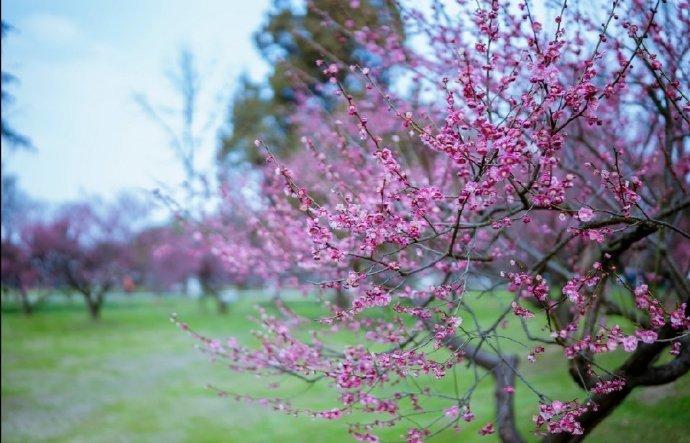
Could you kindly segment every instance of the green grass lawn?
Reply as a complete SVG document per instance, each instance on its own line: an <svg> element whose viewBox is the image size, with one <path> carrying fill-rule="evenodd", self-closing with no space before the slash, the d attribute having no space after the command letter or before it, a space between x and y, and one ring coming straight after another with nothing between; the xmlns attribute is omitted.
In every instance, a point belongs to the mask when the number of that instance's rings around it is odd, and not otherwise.
<svg viewBox="0 0 690 443"><path fill-rule="evenodd" d="M224 316L201 310L195 301L177 297L122 296L108 302L100 322L90 321L79 301L46 303L29 319L7 306L2 311L2 441L107 442L329 442L352 441L346 431L347 419L333 422L290 417L253 405L218 397L203 387L208 384L241 393L267 394L266 380L230 372L219 364L213 364L194 348L192 339L170 324L169 317L173 311L198 331L218 338L232 336L247 340L253 325L248 319L256 301L248 297L232 306L230 314ZM636 390L621 407L594 432L589 442L633 442L655 439L660 442L690 441L690 377L686 376L672 385ZM556 353L547 353L535 364L521 363L525 376L551 397L563 400L575 398L579 393L567 376L563 359ZM436 442L496 442L495 436L479 437L476 431L492 417L492 386L488 379L474 393L473 408L479 419L465 427L460 436L451 431L431 439ZM324 384L308 388L298 381L284 380L279 391L294 397L295 404L328 409L336 405L334 391ZM531 418L536 408L535 397L524 384L518 384L516 395L517 414L522 432L533 439ZM487 296L474 304L480 321L489 319L499 300ZM308 300L296 303L302 311L317 314L317 306ZM435 384L439 391L454 389L451 376ZM400 429L391 429L382 434L386 441L400 440ZM463 369L459 374L461 388L471 382L472 374ZM520 333L516 325L509 325L503 332L508 335Z"/></svg>

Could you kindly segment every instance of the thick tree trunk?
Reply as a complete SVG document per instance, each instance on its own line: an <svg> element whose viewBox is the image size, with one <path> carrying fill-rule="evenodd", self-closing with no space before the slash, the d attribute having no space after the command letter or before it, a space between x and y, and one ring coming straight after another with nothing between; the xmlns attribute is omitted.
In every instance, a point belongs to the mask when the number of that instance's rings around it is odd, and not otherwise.
<svg viewBox="0 0 690 443"><path fill-rule="evenodd" d="M100 319L101 314L101 310L103 303L103 296L99 294L85 293L84 295L85 301L90 318L95 321Z"/></svg>

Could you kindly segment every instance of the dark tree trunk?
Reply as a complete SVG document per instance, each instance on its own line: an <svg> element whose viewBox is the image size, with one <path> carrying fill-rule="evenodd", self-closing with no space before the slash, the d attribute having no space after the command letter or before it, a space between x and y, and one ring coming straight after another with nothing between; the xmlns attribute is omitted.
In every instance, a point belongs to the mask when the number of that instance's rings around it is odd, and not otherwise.
<svg viewBox="0 0 690 443"><path fill-rule="evenodd" d="M612 413L636 387L661 385L670 383L687 373L690 369L690 337L684 336L678 339L681 344L680 354L671 362L658 366L653 365L663 351L668 348L669 343L668 339L677 338L683 331L675 330L668 323L659 331L659 340L653 343L641 343L636 350L615 372L615 377L627 381L624 389L606 394L595 394L590 401L597 405L596 410L591 409L581 415L578 419L583 429L583 435L573 435L565 433L546 435L542 441L544 443L575 443L581 441L594 430L596 426ZM690 315L690 305L687 305L685 314ZM589 381L586 387L590 387Z"/></svg>
<svg viewBox="0 0 690 443"><path fill-rule="evenodd" d="M337 288L336 291L334 298L334 304L339 308L344 310L349 308L350 306L350 300L349 298L341 288Z"/></svg>
<svg viewBox="0 0 690 443"><path fill-rule="evenodd" d="M578 420L584 431L582 435L573 435L568 433L550 434L543 438L542 443L574 443L582 441L595 427L612 413L624 400L632 391L632 388L625 388L623 390L604 395L595 395L591 400L596 403L598 407L596 411L590 410L580 416Z"/></svg>
<svg viewBox="0 0 690 443"><path fill-rule="evenodd" d="M494 392L496 404L496 414L497 432L502 442L509 443L523 443L524 441L517 430L515 423L513 396L514 394L506 392L506 388L515 386L516 375L515 370L518 366L519 360L516 356L508 356L505 360L495 365L493 371L495 382L495 388Z"/></svg>
<svg viewBox="0 0 690 443"><path fill-rule="evenodd" d="M100 319L101 314L101 310L103 303L103 294L95 294L91 292L87 292L89 293L84 293L84 297L88 312L91 319L95 321Z"/></svg>
<svg viewBox="0 0 690 443"><path fill-rule="evenodd" d="M19 293L21 311L26 315L31 315L33 312L33 305L32 305L27 292L24 288L20 288Z"/></svg>

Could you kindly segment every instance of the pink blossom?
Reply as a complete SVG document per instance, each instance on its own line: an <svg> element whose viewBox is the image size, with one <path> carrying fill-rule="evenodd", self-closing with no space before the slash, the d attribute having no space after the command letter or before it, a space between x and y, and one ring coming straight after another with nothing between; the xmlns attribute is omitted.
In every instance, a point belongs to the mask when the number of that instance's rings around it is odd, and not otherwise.
<svg viewBox="0 0 690 443"><path fill-rule="evenodd" d="M493 425L494 424L490 422L485 425L478 431L479 435L483 436L493 434L495 431Z"/></svg>
<svg viewBox="0 0 690 443"><path fill-rule="evenodd" d="M534 317L534 314L525 308L524 308L519 305L514 301L513 301L511 305L513 310L513 312L516 316L521 317L526 319L530 319Z"/></svg>
<svg viewBox="0 0 690 443"><path fill-rule="evenodd" d="M652 343L656 341L658 337L658 335L656 332L648 330L636 330L635 334L639 340L645 343Z"/></svg>
<svg viewBox="0 0 690 443"><path fill-rule="evenodd" d="M593 216L593 212L591 208L585 207L581 207L583 208L580 208L577 214L580 221L585 222L592 220Z"/></svg>
<svg viewBox="0 0 690 443"><path fill-rule="evenodd" d="M450 418L454 418L458 417L459 413L459 405L455 405L451 407L444 410L444 414L445 416Z"/></svg>
<svg viewBox="0 0 690 443"><path fill-rule="evenodd" d="M638 338L634 336L627 336L620 339L620 342L626 352L633 352L637 348L638 342Z"/></svg>

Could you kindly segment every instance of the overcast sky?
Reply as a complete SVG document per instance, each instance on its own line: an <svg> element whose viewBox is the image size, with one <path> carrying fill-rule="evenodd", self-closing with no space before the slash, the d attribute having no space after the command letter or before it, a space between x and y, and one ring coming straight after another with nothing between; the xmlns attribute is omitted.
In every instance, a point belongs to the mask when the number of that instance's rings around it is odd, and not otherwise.
<svg viewBox="0 0 690 443"><path fill-rule="evenodd" d="M16 153L3 161L11 172L19 176L20 186L33 197L54 202L77 198L84 193L108 197L125 188L154 189L158 183L177 184L182 178L182 171L168 148L166 136L141 110L132 98L137 91L147 94L154 102L173 105L175 100L165 73L171 69L181 47L186 46L195 51L204 79L205 93L201 114L209 115L221 108L219 93L229 94L237 76L245 70L258 79L267 68L254 49L251 34L260 24L269 5L269 0L205 0L201 1L163 0L2 0L2 19L17 29L3 40L2 68L20 78L20 83L10 88L17 102L6 113L15 129L30 137L37 149L31 153ZM217 142L217 135L214 130L205 141L205 157L210 158Z"/></svg>

